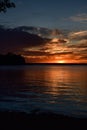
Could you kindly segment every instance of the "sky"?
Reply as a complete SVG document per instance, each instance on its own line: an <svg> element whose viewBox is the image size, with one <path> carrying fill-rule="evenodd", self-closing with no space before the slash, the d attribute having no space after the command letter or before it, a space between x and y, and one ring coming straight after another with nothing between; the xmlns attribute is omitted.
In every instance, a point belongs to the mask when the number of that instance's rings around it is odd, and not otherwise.
<svg viewBox="0 0 87 130"><path fill-rule="evenodd" d="M7 44L5 40L5 42L1 39L0 45L2 49L3 50L0 49L1 52L5 52L6 48L10 48L6 50L8 50L13 51L17 53L20 52L25 58L27 62L32 62L61 63L87 63L87 0L10 0L16 3L16 8L14 8L8 9L6 13L0 13L0 25L3 25L4 27L11 28L16 28L16 32L19 26L27 27L28 29L22 28L22 33L23 31L29 34L30 32L30 28L28 28L32 26L33 28L32 33L43 39L43 42L39 43L34 41L31 44L31 39L27 38L25 39L28 39L27 44L26 43L24 39L24 43L20 42L21 40L16 39L14 46L12 41L7 36ZM47 42L44 38L50 38ZM11 41L10 45L9 47L9 41ZM4 48L3 46L4 43Z"/></svg>

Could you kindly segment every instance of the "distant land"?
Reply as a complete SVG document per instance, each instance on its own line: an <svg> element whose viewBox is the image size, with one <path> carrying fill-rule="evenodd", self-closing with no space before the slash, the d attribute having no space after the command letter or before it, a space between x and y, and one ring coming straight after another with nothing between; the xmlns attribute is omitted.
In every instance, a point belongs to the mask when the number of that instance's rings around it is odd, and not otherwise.
<svg viewBox="0 0 87 130"><path fill-rule="evenodd" d="M2 55L4 54L0 54L0 65L63 65L61 66L68 65L87 65L87 63L26 63L24 57L23 56L11 53L7 53L7 54Z"/></svg>
<svg viewBox="0 0 87 130"><path fill-rule="evenodd" d="M21 55L17 55L12 53L10 53L3 55L4 54L0 54L0 65L24 65L25 64L25 60Z"/></svg>
<svg viewBox="0 0 87 130"><path fill-rule="evenodd" d="M24 65L87 65L87 63L27 63Z"/></svg>

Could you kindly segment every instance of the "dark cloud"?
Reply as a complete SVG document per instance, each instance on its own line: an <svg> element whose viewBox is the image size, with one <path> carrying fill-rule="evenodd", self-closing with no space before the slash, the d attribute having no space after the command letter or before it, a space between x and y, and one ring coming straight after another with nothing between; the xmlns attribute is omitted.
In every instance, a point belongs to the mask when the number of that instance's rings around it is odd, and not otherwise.
<svg viewBox="0 0 87 130"><path fill-rule="evenodd" d="M47 28L40 27L28 26L20 26L16 28L13 29L16 30L27 32L33 34L39 35L43 37L47 37L51 34L52 30Z"/></svg>
<svg viewBox="0 0 87 130"><path fill-rule="evenodd" d="M2 26L0 26L0 52L3 52L1 53L8 51L12 51L21 50L21 49L26 47L30 47L35 46L33 47L43 45L46 41L47 39L42 38L34 34L31 34L27 32L20 30L16 28L17 29L7 29Z"/></svg>
<svg viewBox="0 0 87 130"><path fill-rule="evenodd" d="M83 48L81 49L86 48L87 48L87 44L83 44L85 43L81 44L75 44L71 45L73 44L67 46L67 48L69 48L74 49L72 48L76 49L74 48L79 49Z"/></svg>
<svg viewBox="0 0 87 130"><path fill-rule="evenodd" d="M43 27L39 27L29 26L20 26L14 29L18 30L23 31L33 34L39 35L43 37L49 38L50 37L59 36L63 34L64 33L65 35L65 32L63 32L58 29L51 29Z"/></svg>
<svg viewBox="0 0 87 130"><path fill-rule="evenodd" d="M22 54L30 56L46 56L51 55L47 52L39 51L26 51Z"/></svg>
<svg viewBox="0 0 87 130"><path fill-rule="evenodd" d="M27 51L23 52L24 55L33 56L60 56L73 54L73 52L68 52L70 51L64 52L60 52L52 54L50 52L46 52L38 50L39 51Z"/></svg>
<svg viewBox="0 0 87 130"><path fill-rule="evenodd" d="M5 28L4 26L0 26L0 53L9 53L7 52L19 53L23 55L28 59L33 62L35 61L40 62L40 60L43 61L48 61L46 62L54 61L54 62L59 60L62 59L67 60L65 61L72 60L76 62L78 61L76 60L86 60L87 58L87 31L82 31L70 33L69 36L70 39L63 37L60 32L57 31L59 30L55 30L55 31L44 28L30 27L23 26L15 28ZM50 36L53 35L53 39L49 38L45 38L45 34L46 36ZM57 35L61 35L61 36L62 37L56 37ZM44 37L41 37L42 36Z"/></svg>
<svg viewBox="0 0 87 130"><path fill-rule="evenodd" d="M61 43L67 43L67 40L63 39L58 39L58 42Z"/></svg>
<svg viewBox="0 0 87 130"><path fill-rule="evenodd" d="M66 55L73 54L73 52L71 51L65 51L67 52L61 52L55 54L58 55L60 54L61 55Z"/></svg>
<svg viewBox="0 0 87 130"><path fill-rule="evenodd" d="M80 48L87 48L87 43L84 44L83 42L82 44L78 44L77 47Z"/></svg>

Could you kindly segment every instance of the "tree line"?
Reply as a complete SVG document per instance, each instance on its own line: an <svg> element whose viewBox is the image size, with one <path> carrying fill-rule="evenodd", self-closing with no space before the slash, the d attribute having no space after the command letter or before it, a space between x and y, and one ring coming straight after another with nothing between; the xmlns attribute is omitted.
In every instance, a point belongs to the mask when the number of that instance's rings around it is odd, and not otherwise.
<svg viewBox="0 0 87 130"><path fill-rule="evenodd" d="M24 57L23 57L20 55L15 54L11 53L6 54L2 55L4 54L0 54L0 65L20 65L25 64L25 60Z"/></svg>

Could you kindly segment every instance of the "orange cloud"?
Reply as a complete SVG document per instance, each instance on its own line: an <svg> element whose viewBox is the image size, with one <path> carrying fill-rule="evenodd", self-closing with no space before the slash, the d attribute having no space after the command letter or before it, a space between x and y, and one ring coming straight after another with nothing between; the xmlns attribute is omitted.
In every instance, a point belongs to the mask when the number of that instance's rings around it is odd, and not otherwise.
<svg viewBox="0 0 87 130"><path fill-rule="evenodd" d="M69 34L69 38L74 40L75 39L76 40L87 39L87 30L83 31L73 32Z"/></svg>
<svg viewBox="0 0 87 130"><path fill-rule="evenodd" d="M41 62L52 63L57 63L61 62L70 63L75 62L73 63L80 62L86 62L87 64L87 30L76 31L68 32L63 34L63 31L55 30L56 29L49 31L45 29L46 31L44 35L44 37L47 33L48 38L50 35L51 39L47 38L38 37L38 36L34 34L34 35L27 32L22 31L19 29L20 31L13 29L9 31L7 28L7 30L3 29L0 29L0 35L1 33L0 42L1 43L0 52L2 52L6 51L6 52L10 50L13 52L19 53L23 55L26 59L27 62ZM41 32L39 27L38 31L39 30L40 32L38 33L42 33ZM3 31L4 33L2 33ZM53 32L53 36L52 34ZM4 34L4 36L2 35Z"/></svg>
<svg viewBox="0 0 87 130"><path fill-rule="evenodd" d="M25 51L25 55L29 56L30 61L35 62L42 62L53 63L51 62L55 63L59 63L63 61L66 63L82 63L86 62L87 64L87 40L83 38L85 37L83 36L86 36L86 31L81 31L79 32L74 32L70 34L69 35L70 39L66 38L67 39L63 38L55 38L46 43L41 46L31 48L27 48L27 51ZM78 41L77 39L78 36Z"/></svg>

